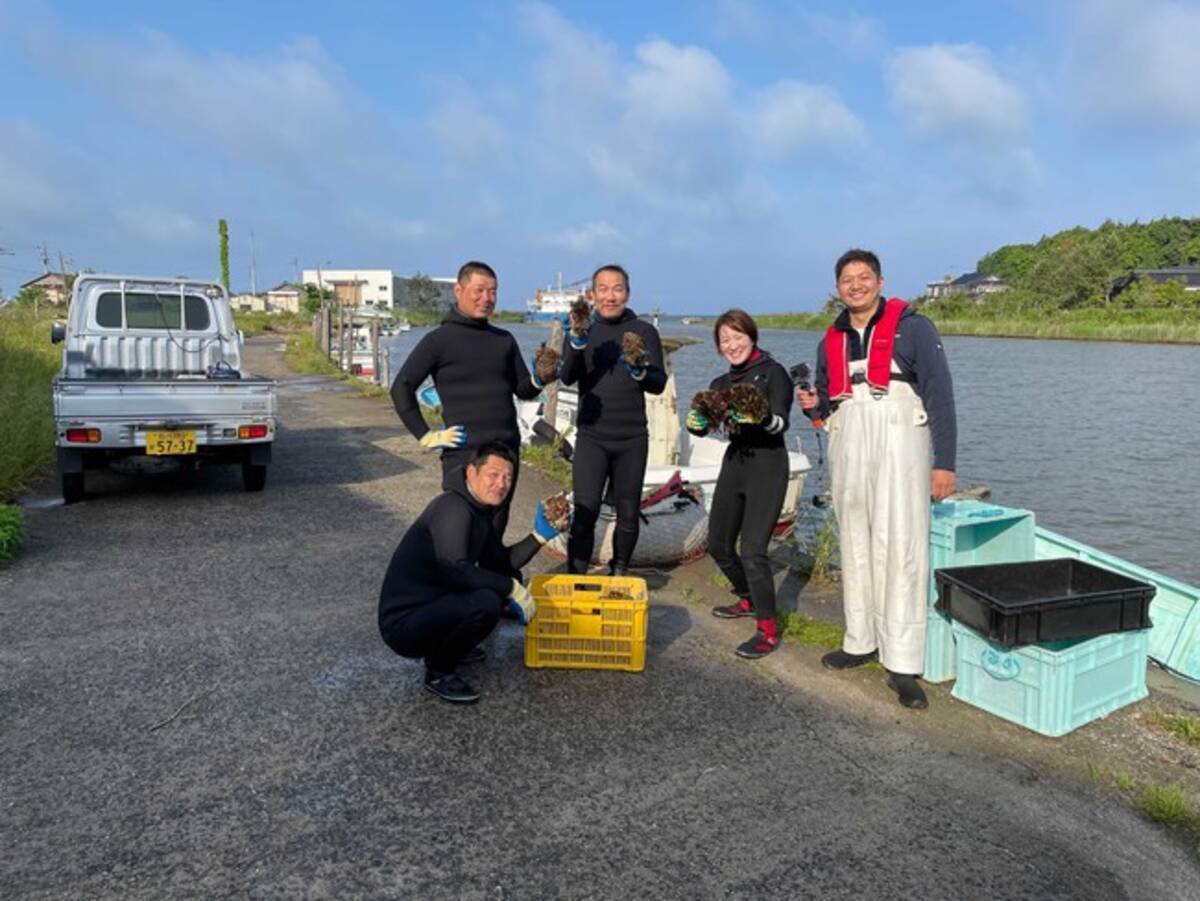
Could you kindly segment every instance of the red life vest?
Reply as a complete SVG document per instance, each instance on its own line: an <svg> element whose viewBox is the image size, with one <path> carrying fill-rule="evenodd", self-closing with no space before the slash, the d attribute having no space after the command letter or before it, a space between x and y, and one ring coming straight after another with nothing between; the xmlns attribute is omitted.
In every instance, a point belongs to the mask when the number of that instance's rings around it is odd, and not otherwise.
<svg viewBox="0 0 1200 901"><path fill-rule="evenodd" d="M887 391L890 380L895 337L899 321L908 304L899 298L891 298L884 301L884 313L872 328L867 353L867 382L874 390ZM824 341L829 399L833 401L845 399L852 395L852 386L849 369L848 334L832 325L827 330Z"/></svg>

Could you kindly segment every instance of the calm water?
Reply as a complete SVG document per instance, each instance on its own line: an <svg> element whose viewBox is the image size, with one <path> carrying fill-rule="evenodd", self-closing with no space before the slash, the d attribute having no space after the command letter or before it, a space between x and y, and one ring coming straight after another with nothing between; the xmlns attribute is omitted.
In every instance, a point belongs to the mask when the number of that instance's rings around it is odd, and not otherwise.
<svg viewBox="0 0 1200 901"><path fill-rule="evenodd" d="M950 337L944 341L955 381L959 431L958 472L960 484L988 484L996 503L1035 510L1038 524L1186 582L1200 585L1200 347ZM710 327L664 318L659 326L663 335L691 335L702 340L671 355L681 408L724 367L711 345ZM815 364L816 333L767 329L760 336L760 345L788 366L804 360ZM818 453L815 432L795 408L789 443L798 441L816 468ZM547 327L508 325L528 357L548 333ZM428 329L416 329L392 340L394 362L400 360Z"/></svg>

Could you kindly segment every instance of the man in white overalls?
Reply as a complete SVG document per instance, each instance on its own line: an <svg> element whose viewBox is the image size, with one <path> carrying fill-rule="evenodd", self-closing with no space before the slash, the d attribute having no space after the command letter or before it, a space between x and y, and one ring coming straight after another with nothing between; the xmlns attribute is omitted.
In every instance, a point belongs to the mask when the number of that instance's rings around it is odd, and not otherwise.
<svg viewBox="0 0 1200 901"><path fill-rule="evenodd" d="M928 701L917 679L924 665L929 559L930 498L941 501L955 489L956 422L951 378L939 335L932 323L900 299L882 299L884 282L878 257L867 250L850 250L837 261L835 271L838 296L846 306L819 344L814 391L797 390L798 404L813 421L823 420L830 437L830 464L833 505L839 528L846 630L842 649L825 655L822 664L835 671L860 666L877 657L889 673L888 681L904 707L924 709Z"/></svg>

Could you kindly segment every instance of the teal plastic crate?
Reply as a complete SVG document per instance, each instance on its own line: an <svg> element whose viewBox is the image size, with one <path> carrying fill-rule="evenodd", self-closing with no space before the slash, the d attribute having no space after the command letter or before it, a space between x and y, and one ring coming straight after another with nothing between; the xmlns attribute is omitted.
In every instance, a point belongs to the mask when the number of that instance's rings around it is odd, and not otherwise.
<svg viewBox="0 0 1200 901"><path fill-rule="evenodd" d="M1150 608L1151 627L1148 648L1148 656L1169 669L1195 680L1200 680L1200 588L1164 576L1117 557L1045 529L1037 528L1035 550L1037 559L1073 557L1155 586L1156 594Z"/></svg>
<svg viewBox="0 0 1200 901"><path fill-rule="evenodd" d="M949 681L956 676L956 654L951 620L934 609L936 598L935 570L943 568L1031 560L1035 554L1035 517L1031 511L1006 507L979 501L947 501L932 505L930 539L930 575L924 680L931 682Z"/></svg>
<svg viewBox="0 0 1200 901"><path fill-rule="evenodd" d="M1146 656L1150 630L1130 631L1081 640L1051 642L1008 649L988 641L968 627L955 621L952 625L957 651L957 679L951 695L955 698L1041 734L1058 737L1146 697Z"/></svg>

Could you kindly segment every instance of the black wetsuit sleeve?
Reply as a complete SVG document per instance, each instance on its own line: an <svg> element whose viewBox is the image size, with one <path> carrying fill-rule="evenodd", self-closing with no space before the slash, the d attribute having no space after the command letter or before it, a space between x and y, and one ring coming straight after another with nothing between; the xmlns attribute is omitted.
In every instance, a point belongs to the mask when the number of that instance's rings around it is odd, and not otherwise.
<svg viewBox="0 0 1200 901"><path fill-rule="evenodd" d="M429 431L429 427L425 422L416 397L416 392L433 371L437 362L437 331L425 335L406 359L391 387L390 392L396 410L403 423L413 436L419 440Z"/></svg>
<svg viewBox="0 0 1200 901"><path fill-rule="evenodd" d="M514 393L520 400L533 400L540 396L542 389L535 384L524 360L521 355L520 349L514 337L511 342L512 346L511 353L511 376L514 387Z"/></svg>
<svg viewBox="0 0 1200 901"><path fill-rule="evenodd" d="M768 398L771 414L781 417L783 424L777 433L786 433L790 425L790 411L793 399L793 388L790 378L781 365L772 365L768 381Z"/></svg>
<svg viewBox="0 0 1200 901"><path fill-rule="evenodd" d="M480 565L492 571L511 577L520 577L520 571L537 553L541 549L541 545L532 533L510 547L505 547L493 530L489 537L488 544L480 560Z"/></svg>
<svg viewBox="0 0 1200 901"><path fill-rule="evenodd" d="M494 590L502 597L507 597L511 589L511 575L505 575L471 561L469 551L472 528L472 514L464 503L446 504L429 523L429 530L433 545L436 565L443 581L452 591L468 591L482 588Z"/></svg>
<svg viewBox="0 0 1200 901"><path fill-rule="evenodd" d="M663 349L658 331L651 327L646 329L644 334L648 360L645 377L639 382L644 392L655 395L661 394L665 388L668 376L665 370Z"/></svg>
<svg viewBox="0 0 1200 901"><path fill-rule="evenodd" d="M956 466L957 428L952 378L939 334L931 321L922 316L913 316L908 327L914 343L916 390L922 401L929 419L933 449L933 468L954 471Z"/></svg>
<svg viewBox="0 0 1200 901"><path fill-rule="evenodd" d="M831 404L829 399L827 362L825 352L824 340L820 340L817 347L816 363L813 386L818 395L818 405L811 410L801 410L810 419L828 419L831 412Z"/></svg>
<svg viewBox="0 0 1200 901"><path fill-rule="evenodd" d="M585 359L586 347L581 350L574 350L569 341L570 333L568 328L562 342L559 378L562 384L568 386L576 384L584 374L586 363Z"/></svg>

